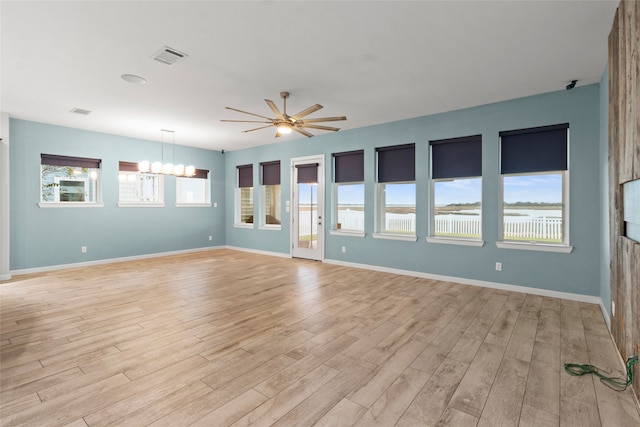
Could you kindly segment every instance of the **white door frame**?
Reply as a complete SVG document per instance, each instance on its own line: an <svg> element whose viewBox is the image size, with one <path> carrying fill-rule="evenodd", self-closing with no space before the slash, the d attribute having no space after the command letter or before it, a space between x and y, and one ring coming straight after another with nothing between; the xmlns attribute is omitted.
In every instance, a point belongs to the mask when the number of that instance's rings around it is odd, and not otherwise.
<svg viewBox="0 0 640 427"><path fill-rule="evenodd" d="M303 258L324 261L324 226L326 222L325 209L325 197L324 166L325 154L316 155L293 158L291 160L291 191L290 198L292 207L291 212L291 230L290 237L291 257ZM317 193L318 199L317 204L318 210L317 249L298 248L298 226L297 222L298 210L297 177L296 165L307 164L318 163L317 176L318 184Z"/></svg>

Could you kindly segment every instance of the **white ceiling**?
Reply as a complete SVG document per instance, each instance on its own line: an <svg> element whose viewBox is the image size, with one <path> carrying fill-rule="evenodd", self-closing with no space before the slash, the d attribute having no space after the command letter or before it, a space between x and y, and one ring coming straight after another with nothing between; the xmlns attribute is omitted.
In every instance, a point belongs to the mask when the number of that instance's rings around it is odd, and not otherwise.
<svg viewBox="0 0 640 427"><path fill-rule="evenodd" d="M222 123L221 119L255 119L224 108L228 106L267 116L273 116L263 99L269 98L281 107L280 91L290 91L287 111L291 114L318 102L326 107L307 118L347 115L348 121L325 124L350 129L563 89L570 80L579 79L578 86L600 81L607 59L607 40L618 1L195 1L44 1L2 1L1 6L1 111L18 118L151 140L160 140L160 129L174 129L176 143L211 149L235 150L275 142L272 128L243 134L252 124ZM169 67L149 58L165 45L186 53L190 57ZM144 77L148 83L136 86L119 78L126 72ZM68 112L75 107L93 111L85 116ZM277 140L305 138L295 133Z"/></svg>

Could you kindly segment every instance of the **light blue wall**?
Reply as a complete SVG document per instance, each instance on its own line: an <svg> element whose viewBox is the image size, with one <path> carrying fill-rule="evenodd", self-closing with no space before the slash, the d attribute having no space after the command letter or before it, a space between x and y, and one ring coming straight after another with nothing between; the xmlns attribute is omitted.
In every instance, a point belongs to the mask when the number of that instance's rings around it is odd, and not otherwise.
<svg viewBox="0 0 640 427"><path fill-rule="evenodd" d="M159 160L161 150L159 142L143 140L13 119L10 123L11 140L10 155L11 232L10 253L11 270L18 270L181 250L221 245L225 244L225 213L223 207L225 178L223 156L218 152L176 145L175 157L185 164L194 164L197 168L210 170L212 202L218 202L218 207L176 207L176 178L171 176L165 178L165 208L118 208L118 161ZM103 208L39 208L40 186L40 153L102 159L101 182ZM87 253L81 253L81 246L87 246Z"/></svg>
<svg viewBox="0 0 640 427"><path fill-rule="evenodd" d="M600 204L601 225L600 227L601 245L600 268L600 287L599 294L602 299L602 303L610 317L611 296L610 281L610 249L609 198L608 135L608 75L609 69L607 64L600 83L599 105L600 119L600 148L599 152L600 168L600 193L601 197Z"/></svg>
<svg viewBox="0 0 640 427"><path fill-rule="evenodd" d="M283 212L283 226L281 231L233 228L235 173L236 165L254 163L254 188L259 189L259 162L282 160L282 201L290 199L290 158L316 154L325 154L325 183L331 183L331 153L360 149L365 149L366 213L366 238L335 236L325 232L325 258L330 259L470 279L517 285L595 296L601 293L601 237L599 232L602 219L600 203L601 179L598 172L601 168L600 85L587 86L440 114L323 135L226 153L226 227L227 245L290 254L290 215ZM498 235L499 190L499 131L557 124L570 122L570 244L574 246L573 253L567 254L500 249L495 246ZM486 243L482 248L427 243L429 198L428 149L429 140L475 135L483 134L483 237ZM374 231L375 147L402 144L416 142L416 164L418 233L419 239L415 243L374 239L370 234ZM326 214L330 216L333 196L331 185L327 185L325 198ZM495 272L496 261L503 262L503 272ZM260 193L256 190L255 205L260 204ZM347 247L346 254L341 253L342 245ZM268 131L264 138L272 138Z"/></svg>

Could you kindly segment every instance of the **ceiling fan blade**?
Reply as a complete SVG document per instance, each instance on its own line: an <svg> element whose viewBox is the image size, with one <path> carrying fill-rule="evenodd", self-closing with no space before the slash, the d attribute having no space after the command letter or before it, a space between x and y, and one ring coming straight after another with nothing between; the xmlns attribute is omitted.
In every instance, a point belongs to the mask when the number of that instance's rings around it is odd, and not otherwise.
<svg viewBox="0 0 640 427"><path fill-rule="evenodd" d="M320 104L316 104L312 106L292 116L290 116L296 120L298 120L324 107Z"/></svg>
<svg viewBox="0 0 640 427"><path fill-rule="evenodd" d="M230 107L224 107L227 109L239 112L266 119L272 121L272 119L268 117L252 113L234 108Z"/></svg>
<svg viewBox="0 0 640 427"><path fill-rule="evenodd" d="M301 127L306 128L318 129L322 130L333 131L338 131L341 129L339 128L326 126L310 124L305 124L301 125Z"/></svg>
<svg viewBox="0 0 640 427"><path fill-rule="evenodd" d="M244 120L230 120L224 119L220 121L223 122L228 122L247 123L272 123L272 121L262 121Z"/></svg>
<svg viewBox="0 0 640 427"><path fill-rule="evenodd" d="M244 133L250 132L258 130L268 128L273 126L271 125L267 125L269 126L264 126L247 130L241 131Z"/></svg>
<svg viewBox="0 0 640 427"><path fill-rule="evenodd" d="M316 118L315 118L303 120L302 123L303 125L309 123L313 123L324 122L335 121L346 120L348 119L344 116L338 116L334 117Z"/></svg>
<svg viewBox="0 0 640 427"><path fill-rule="evenodd" d="M292 129L297 132L308 137L313 137L314 135L308 132L303 129L296 126L292 126Z"/></svg>
<svg viewBox="0 0 640 427"><path fill-rule="evenodd" d="M275 114L277 118L281 120L285 120L283 115L272 100L265 99L265 101Z"/></svg>

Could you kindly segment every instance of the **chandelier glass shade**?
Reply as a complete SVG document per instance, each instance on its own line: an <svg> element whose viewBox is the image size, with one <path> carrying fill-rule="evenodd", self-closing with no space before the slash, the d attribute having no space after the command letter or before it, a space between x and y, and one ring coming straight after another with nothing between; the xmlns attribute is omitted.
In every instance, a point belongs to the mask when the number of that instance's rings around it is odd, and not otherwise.
<svg viewBox="0 0 640 427"><path fill-rule="evenodd" d="M179 164L175 165L170 162L164 162L164 155L165 137L171 136L172 159L175 160L175 131L167 130L161 129L161 140L162 160L160 163L159 161L151 163L145 160L138 162L138 169L140 172L151 173L179 176L184 176L188 177L193 176L196 174L195 166L191 165L185 167L184 164Z"/></svg>

